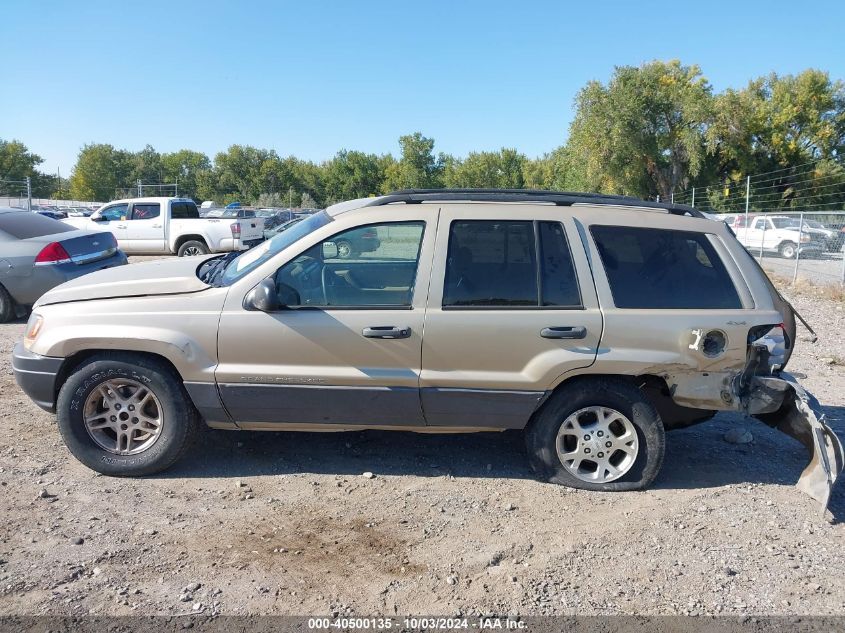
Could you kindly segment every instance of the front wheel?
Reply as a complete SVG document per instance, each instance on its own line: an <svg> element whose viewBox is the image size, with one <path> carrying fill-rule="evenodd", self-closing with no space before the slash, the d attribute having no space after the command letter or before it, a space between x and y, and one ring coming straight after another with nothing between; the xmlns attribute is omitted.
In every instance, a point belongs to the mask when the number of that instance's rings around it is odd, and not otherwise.
<svg viewBox="0 0 845 633"><path fill-rule="evenodd" d="M651 484L661 468L665 449L665 435L662 420L654 407L637 387L620 380L596 378L581 380L561 389L550 398L532 421L526 432L527 453L533 470L542 478L553 483L594 491L624 491L644 489Z"/></svg>
<svg viewBox="0 0 845 633"><path fill-rule="evenodd" d="M336 243L338 251L338 257L341 259L348 259L354 256L355 254L354 250L351 243L346 240L340 240Z"/></svg>
<svg viewBox="0 0 845 633"><path fill-rule="evenodd" d="M779 247L779 254L784 258L791 259L795 258L798 251L797 247L794 243L790 242L783 242Z"/></svg>
<svg viewBox="0 0 845 633"><path fill-rule="evenodd" d="M58 425L62 436L71 453L85 465L102 474L116 476L144 476L163 471L176 462L187 449L198 429L198 417L182 386L181 380L169 366L155 359L131 354L114 353L93 358L76 369L60 389L57 403Z"/></svg>
<svg viewBox="0 0 845 633"><path fill-rule="evenodd" d="M195 256L208 254L209 250L207 246L204 242L197 240L188 240L179 247L177 255L181 257L188 256Z"/></svg>

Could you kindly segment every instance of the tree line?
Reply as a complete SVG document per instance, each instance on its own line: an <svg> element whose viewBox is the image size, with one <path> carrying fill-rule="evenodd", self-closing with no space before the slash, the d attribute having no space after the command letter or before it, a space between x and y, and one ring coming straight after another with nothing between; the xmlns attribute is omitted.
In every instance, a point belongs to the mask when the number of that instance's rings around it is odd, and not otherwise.
<svg viewBox="0 0 845 633"><path fill-rule="evenodd" d="M715 208L725 205L747 174L778 173L764 184L783 208L829 199L841 208L845 195L845 173L841 160L845 146L845 85L821 70L809 69L793 76L772 74L749 81L745 88L716 92L697 65L655 61L638 66L617 66L608 82L591 81L575 96L575 113L566 143L542 157L530 158L513 148L473 152L462 158L435 151L435 141L418 132L399 137L399 156L342 149L328 161L317 163L279 154L274 150L236 144L213 157L188 149L162 154L149 145L137 152L96 143L83 146L68 180L39 172L42 159L18 141L0 141L0 178L13 179L31 176L35 196L106 201L142 183L179 183L179 193L199 200L238 201L266 206L324 206L340 200L375 195L398 189L456 187L532 188L603 192L664 199L699 185L702 198ZM813 163L813 186L796 186L796 177L805 178L808 163Z"/></svg>

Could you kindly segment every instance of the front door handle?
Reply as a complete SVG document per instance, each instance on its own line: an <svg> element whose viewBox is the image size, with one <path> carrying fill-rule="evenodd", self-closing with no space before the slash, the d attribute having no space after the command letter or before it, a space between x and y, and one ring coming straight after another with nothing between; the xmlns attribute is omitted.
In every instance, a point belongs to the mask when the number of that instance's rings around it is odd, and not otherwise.
<svg viewBox="0 0 845 633"><path fill-rule="evenodd" d="M410 337L411 331L409 327L383 326L365 327L362 332L363 336L369 338L392 339L400 339Z"/></svg>
<svg viewBox="0 0 845 633"><path fill-rule="evenodd" d="M586 327L582 326L568 326L564 327L547 327L540 331L540 336L544 338L555 339L585 339L587 332Z"/></svg>

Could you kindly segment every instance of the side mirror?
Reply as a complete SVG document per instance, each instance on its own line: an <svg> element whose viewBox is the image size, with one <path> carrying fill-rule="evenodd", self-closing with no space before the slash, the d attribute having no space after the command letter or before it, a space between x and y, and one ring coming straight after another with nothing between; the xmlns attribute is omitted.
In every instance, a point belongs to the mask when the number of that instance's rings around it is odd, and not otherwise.
<svg viewBox="0 0 845 633"><path fill-rule="evenodd" d="M95 222L102 222L107 221L107 218L100 215L96 215L89 218Z"/></svg>
<svg viewBox="0 0 845 633"><path fill-rule="evenodd" d="M330 241L328 242L322 242L322 256L324 260L329 259L333 259L337 258L339 253L337 245L335 242Z"/></svg>
<svg viewBox="0 0 845 633"><path fill-rule="evenodd" d="M279 310L282 306L278 296L276 285L273 279L265 279L254 288L247 293L244 300L244 308L251 311L273 312Z"/></svg>

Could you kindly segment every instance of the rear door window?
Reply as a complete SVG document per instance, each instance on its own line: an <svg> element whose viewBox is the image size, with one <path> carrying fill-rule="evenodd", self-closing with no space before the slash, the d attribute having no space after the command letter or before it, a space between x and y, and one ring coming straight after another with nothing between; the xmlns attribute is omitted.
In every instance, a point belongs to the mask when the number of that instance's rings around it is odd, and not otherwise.
<svg viewBox="0 0 845 633"><path fill-rule="evenodd" d="M743 307L733 282L706 234L691 232L634 227L610 226L593 226L590 230L600 255L608 280L616 307L638 309L739 309Z"/></svg>
<svg viewBox="0 0 845 633"><path fill-rule="evenodd" d="M200 217L199 212L196 206L193 202L173 202L171 205L171 218L176 219L195 219Z"/></svg>
<svg viewBox="0 0 845 633"><path fill-rule="evenodd" d="M157 218L160 214L160 203L137 203L133 205L131 220L145 220Z"/></svg>
<svg viewBox="0 0 845 633"><path fill-rule="evenodd" d="M510 221L506 220L459 220L451 223L443 301L444 308L562 308L581 307L581 300L575 271L562 223L557 222Z"/></svg>

